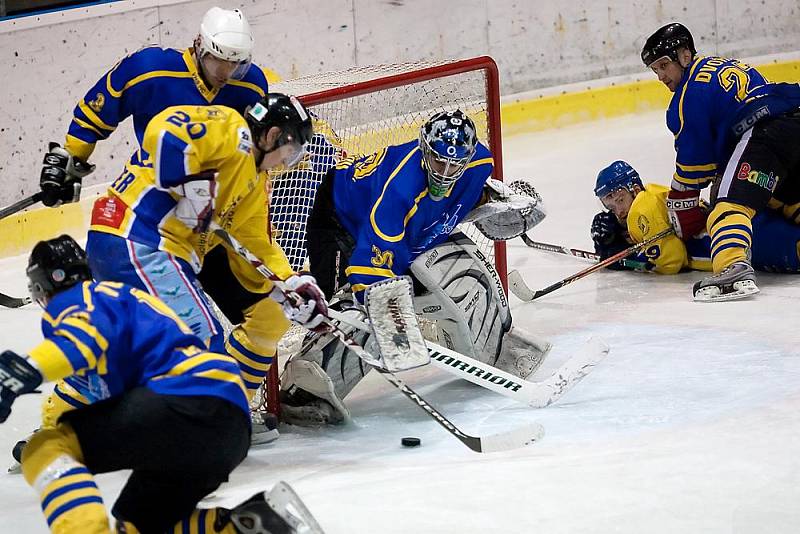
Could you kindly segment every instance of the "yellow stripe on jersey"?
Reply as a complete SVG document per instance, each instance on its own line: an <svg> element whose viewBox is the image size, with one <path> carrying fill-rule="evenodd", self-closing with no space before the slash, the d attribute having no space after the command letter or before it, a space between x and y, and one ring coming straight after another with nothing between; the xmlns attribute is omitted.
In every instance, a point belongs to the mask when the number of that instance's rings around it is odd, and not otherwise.
<svg viewBox="0 0 800 534"><path fill-rule="evenodd" d="M469 169L478 166L488 164L493 164L493 158L489 157L490 158L485 158L478 160L473 161L468 164L465 169Z"/></svg>
<svg viewBox="0 0 800 534"><path fill-rule="evenodd" d="M361 291L364 291L368 286L369 285L361 284L353 284L351 287L353 293L357 293Z"/></svg>
<svg viewBox="0 0 800 534"><path fill-rule="evenodd" d="M394 272L389 269L371 267L361 266L357 266L353 265L345 269L345 274L348 276L352 274L360 274L364 275L386 277L391 278L396 276Z"/></svg>
<svg viewBox="0 0 800 534"><path fill-rule="evenodd" d="M264 97L265 93L261 87L255 84L238 80L229 80L227 83L230 85L236 86L244 88L249 89L260 95L258 96Z"/></svg>
<svg viewBox="0 0 800 534"><path fill-rule="evenodd" d="M681 134L684 124L685 124L683 114L683 104L686 91L690 84L686 83L682 89L681 92L678 109L680 126L679 130L677 134L675 134L675 140ZM691 79L694 74L695 69L698 67L701 62L702 56L697 55L691 68L689 74L689 79Z"/></svg>
<svg viewBox="0 0 800 534"><path fill-rule="evenodd" d="M76 347L87 362L88 367L93 368L97 367L97 360L99 356L94 353L94 351L69 331L62 329L56 329L53 335L58 335L67 338Z"/></svg>
<svg viewBox="0 0 800 534"><path fill-rule="evenodd" d="M245 397L249 398L247 391L240 375L235 373L231 373L220 369L212 369L194 373L192 373L192 376L207 378L230 383L237 385Z"/></svg>
<svg viewBox="0 0 800 534"><path fill-rule="evenodd" d="M420 148L416 147L406 155L392 172L385 183L381 194L374 204L370 213L370 221L374 232L383 240L389 242L398 242L403 239L405 232L405 227L408 221L414 214L417 210L417 205L428 192L427 188L417 196L412 207L404 218L403 229L400 234L394 236L390 236L382 232L379 228L375 219L375 215L387 189L392 181L409 160Z"/></svg>
<svg viewBox="0 0 800 534"><path fill-rule="evenodd" d="M118 91L113 88L111 84L111 74L113 71L108 74L106 81L106 87L109 94L116 98L120 98L125 91L131 87L148 79L159 77L186 78L193 78L192 73L188 72L169 71L165 71L153 71L142 74L130 80L124 85L122 89Z"/></svg>
<svg viewBox="0 0 800 534"><path fill-rule="evenodd" d="M105 134L101 133L99 129L91 124L76 117L73 117L73 121L80 126L86 129L90 130L96 134L100 137L105 137Z"/></svg>
<svg viewBox="0 0 800 534"><path fill-rule="evenodd" d="M711 171L716 171L717 167L716 163L712 163L703 165L683 165L676 162L676 166L681 170L688 172Z"/></svg>
<svg viewBox="0 0 800 534"><path fill-rule="evenodd" d="M113 133L116 128L107 124L83 101L83 100L79 102L78 106L81 110L86 116L93 124L97 128L103 129Z"/></svg>
<svg viewBox="0 0 800 534"><path fill-rule="evenodd" d="M206 353L204 354L190 357L176 365L165 374L154 378L154 380L171 376L178 376L186 373L191 369L212 361L218 361L227 363L237 365L234 359L229 356L215 353Z"/></svg>
<svg viewBox="0 0 800 534"><path fill-rule="evenodd" d="M52 340L46 339L27 353L36 363L39 370L47 381L54 381L74 374L74 368L66 355Z"/></svg>

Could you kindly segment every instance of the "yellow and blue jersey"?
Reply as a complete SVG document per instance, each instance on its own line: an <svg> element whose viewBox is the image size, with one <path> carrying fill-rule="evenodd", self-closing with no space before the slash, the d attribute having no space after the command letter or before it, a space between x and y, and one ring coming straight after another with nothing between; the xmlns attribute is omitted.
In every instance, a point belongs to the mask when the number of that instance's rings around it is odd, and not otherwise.
<svg viewBox="0 0 800 534"><path fill-rule="evenodd" d="M800 84L770 83L755 69L734 59L697 56L687 68L671 100L666 117L668 127L675 137L676 166L672 187L679 190L702 189L712 182L716 175L722 173L739 138L756 122L767 117L773 117L800 107Z"/></svg>
<svg viewBox="0 0 800 534"><path fill-rule="evenodd" d="M160 394L183 396L212 396L227 400L249 414L247 397L236 360L229 356L206 351L203 343L179 317L161 301L147 293L120 283L85 281L55 295L46 306L42 321L43 341L29 353L47 381L63 379L90 403L116 397L135 387L146 387Z"/></svg>
<svg viewBox="0 0 800 534"><path fill-rule="evenodd" d="M800 227L787 220L779 213L769 209L764 209L756 214L752 221L754 238L751 252L753 268L769 272L792 273L800 272ZM651 270L660 274L674 274L686 269L705 271L712 271L711 256L711 237L706 233L699 237L694 237L685 241L672 234L658 240L640 252L632 260L642 262L646 270ZM626 223L629 235L635 243L639 243L670 227L666 206L666 199L669 188L656 184L646 184L645 189L636 196L629 211Z"/></svg>
<svg viewBox="0 0 800 534"><path fill-rule="evenodd" d="M674 274L686 269L711 271L710 247L710 238L706 236L700 239L692 238L685 242L672 233L656 241L636 255L635 260L643 263L647 269L662 274ZM637 194L629 210L626 223L629 235L635 243L640 243L671 227L666 208L666 200L669 188L655 184L646 184L644 190Z"/></svg>
<svg viewBox="0 0 800 534"><path fill-rule="evenodd" d="M241 113L268 93L268 81L264 70L253 64L242 80L231 80L220 89L209 88L202 79L189 49L183 51L153 47L147 47L126 56L101 78L78 103L74 110L65 146L70 153L84 160L88 159L94 149L96 142L107 138L125 118L132 116L134 129L137 139L141 145L147 125L152 118L167 107L179 105L217 105L231 107Z"/></svg>
<svg viewBox="0 0 800 534"><path fill-rule="evenodd" d="M465 172L442 200L434 201L429 197L427 175L422 166L422 154L417 140L400 145L391 146L368 156L344 159L336 166L333 189L334 205L339 221L355 240L356 244L346 271L354 292L360 298L365 286L390 277L405 274L413 260L420 254L443 241L478 203L482 196L484 184L492 174L493 162L489 149L479 143L475 153Z"/></svg>
<svg viewBox="0 0 800 534"><path fill-rule="evenodd" d="M90 231L109 233L171 254L187 262L198 272L206 253L220 242L212 232L195 233L173 215L180 196L172 189L205 173L216 173L216 196L213 221L233 235L280 277L285 278L293 274L285 255L270 233L268 202L268 176L256 169L249 129L243 117L233 109L220 106L174 106L154 116L145 131L141 149L133 154L122 173L110 186L107 197L99 199L94 206ZM271 283L252 268L236 274L239 282L251 292L263 293L271 290Z"/></svg>

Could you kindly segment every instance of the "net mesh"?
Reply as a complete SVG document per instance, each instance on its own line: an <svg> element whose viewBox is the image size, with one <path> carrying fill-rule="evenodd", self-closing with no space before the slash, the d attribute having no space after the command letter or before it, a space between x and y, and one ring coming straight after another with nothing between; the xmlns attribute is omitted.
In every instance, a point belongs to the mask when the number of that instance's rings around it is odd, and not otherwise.
<svg viewBox="0 0 800 534"><path fill-rule="evenodd" d="M315 133L309 148L309 155L299 167L291 171L271 174L271 219L274 234L295 270L307 268L305 237L306 223L312 209L318 185L327 171L343 158L371 154L389 145L401 144L418 138L421 126L435 113L460 109L474 121L480 141L494 150L495 168L499 168L499 116L491 116L499 107L499 94L489 94L488 71L485 67L464 68L464 61L423 62L357 67L290 80L273 85L272 90L299 97L312 113ZM467 224L459 228L472 238L494 263L496 254L504 254L504 248L495 246L471 225ZM270 409L276 412L277 379L273 368L271 380L267 381L257 401L261 409L266 408L266 398L270 399ZM303 336L302 330L294 326L279 346L279 357L292 353ZM494 108L490 104L492 98L498 104Z"/></svg>

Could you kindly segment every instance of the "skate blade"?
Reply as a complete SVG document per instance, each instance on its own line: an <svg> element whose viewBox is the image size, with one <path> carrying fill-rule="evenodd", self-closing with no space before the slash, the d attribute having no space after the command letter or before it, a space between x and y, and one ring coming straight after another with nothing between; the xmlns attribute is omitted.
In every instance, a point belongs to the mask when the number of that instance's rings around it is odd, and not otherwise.
<svg viewBox="0 0 800 534"><path fill-rule="evenodd" d="M271 508L277 513L299 534L324 534L324 532L302 500L286 482L279 481L266 496L266 501Z"/></svg>
<svg viewBox="0 0 800 534"><path fill-rule="evenodd" d="M743 280L734 283L732 291L725 293L720 292L720 288L716 286L710 286L700 289L694 296L694 301L699 302L719 302L744 299L761 291L752 280Z"/></svg>

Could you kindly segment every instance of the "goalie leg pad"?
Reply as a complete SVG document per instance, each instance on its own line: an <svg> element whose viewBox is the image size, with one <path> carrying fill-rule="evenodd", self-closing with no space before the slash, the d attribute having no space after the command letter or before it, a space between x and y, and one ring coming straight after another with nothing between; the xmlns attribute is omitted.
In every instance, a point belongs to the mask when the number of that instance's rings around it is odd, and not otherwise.
<svg viewBox="0 0 800 534"><path fill-rule="evenodd" d="M490 261L471 240L462 234L453 234L451 240L429 251L415 260L411 267L412 273L428 291L415 297L414 304L422 323L426 338L455 351L523 378L530 376L539 368L551 345L523 330L511 329L512 321L507 300L498 275Z"/></svg>
<svg viewBox="0 0 800 534"><path fill-rule="evenodd" d="M460 233L454 233L449 240L418 257L411 265L411 272L427 291L415 297L414 304L417 313L421 315L424 323L435 322L438 332L438 342L446 347L486 363L494 364L500 352L504 335L511 327L511 317L500 279L491 262L469 238Z"/></svg>
<svg viewBox="0 0 800 534"><path fill-rule="evenodd" d="M347 422L350 420L350 415L342 400L372 368L364 362L333 334L313 335L304 345L300 352L289 361L281 377L281 392L282 414L287 421L300 425L312 425ZM339 328L364 347L369 341L369 334L358 331L353 327L342 324ZM363 312L357 309L348 309L341 313L350 315L362 322L365 317ZM333 411L319 401L331 406Z"/></svg>

